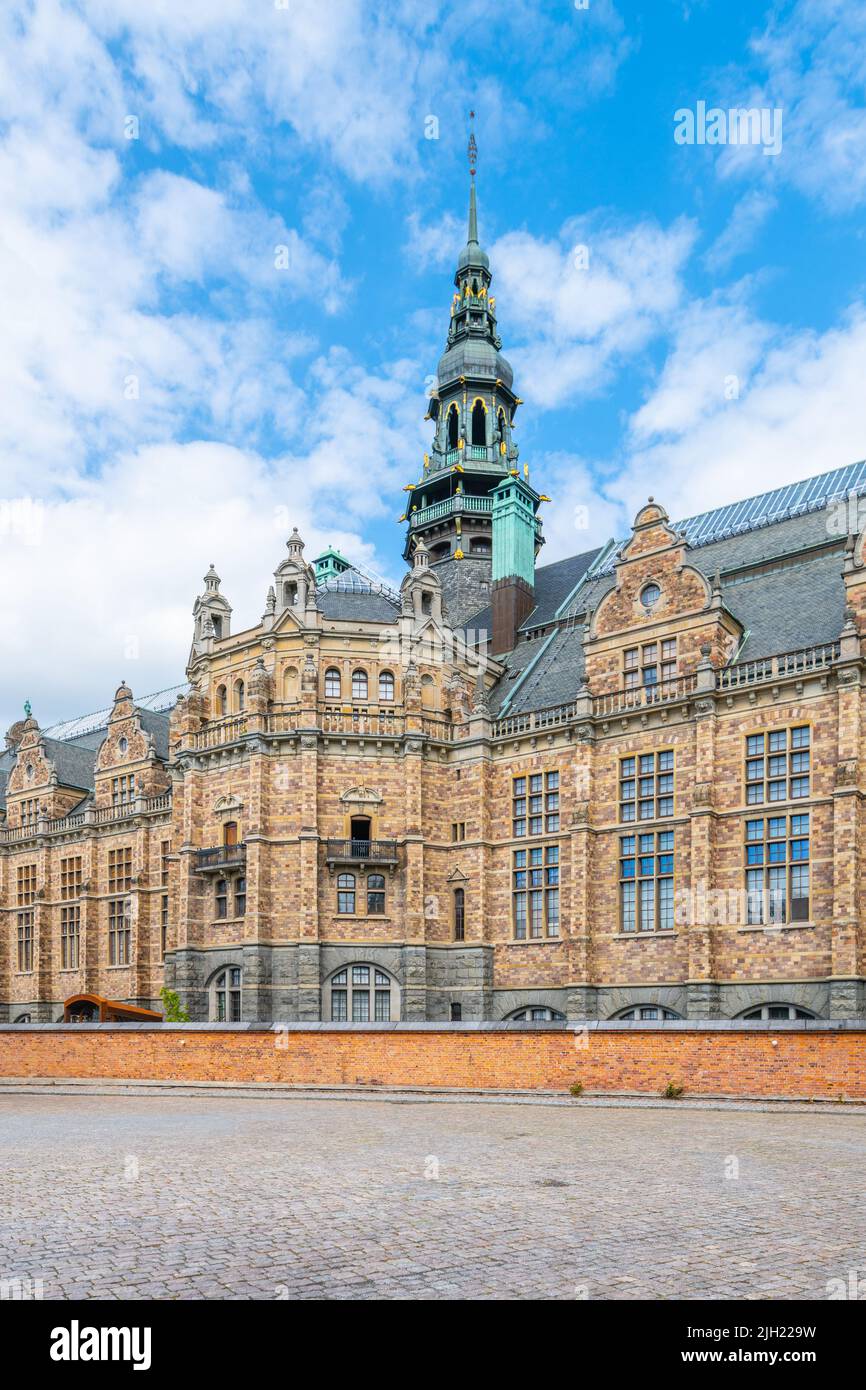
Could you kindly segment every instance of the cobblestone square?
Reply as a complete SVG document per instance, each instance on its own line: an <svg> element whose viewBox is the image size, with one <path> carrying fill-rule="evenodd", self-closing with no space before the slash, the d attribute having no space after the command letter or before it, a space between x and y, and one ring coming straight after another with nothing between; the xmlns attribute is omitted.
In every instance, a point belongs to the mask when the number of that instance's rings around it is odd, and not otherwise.
<svg viewBox="0 0 866 1390"><path fill-rule="evenodd" d="M459 1101L21 1095L0 1097L0 1280L41 1280L43 1298L186 1299L569 1299L828 1298L828 1282L866 1268L866 1218L862 1198L866 1129L864 1115Z"/></svg>

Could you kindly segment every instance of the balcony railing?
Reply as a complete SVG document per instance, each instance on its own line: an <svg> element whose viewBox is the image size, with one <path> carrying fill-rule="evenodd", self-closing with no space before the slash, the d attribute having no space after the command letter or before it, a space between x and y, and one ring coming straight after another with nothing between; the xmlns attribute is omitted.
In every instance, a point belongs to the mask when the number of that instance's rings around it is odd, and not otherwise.
<svg viewBox="0 0 866 1390"><path fill-rule="evenodd" d="M216 872L234 868L243 868L246 863L246 844L241 843L233 845L225 845L208 848L195 851L194 860L194 867L197 872Z"/></svg>
<svg viewBox="0 0 866 1390"><path fill-rule="evenodd" d="M370 840L348 839L346 840L327 840L326 845L326 862L331 863L364 864L396 864L398 857L396 840Z"/></svg>
<svg viewBox="0 0 866 1390"><path fill-rule="evenodd" d="M639 686L608 693L593 698L592 705L593 716L603 718L611 715L638 709L652 708L669 703L688 699L695 691L697 684L697 675L691 674L649 686Z"/></svg>
<svg viewBox="0 0 866 1390"><path fill-rule="evenodd" d="M828 669L840 656L840 643L836 641L790 652L737 663L718 672L717 687L723 690L733 689L779 678L808 674Z"/></svg>

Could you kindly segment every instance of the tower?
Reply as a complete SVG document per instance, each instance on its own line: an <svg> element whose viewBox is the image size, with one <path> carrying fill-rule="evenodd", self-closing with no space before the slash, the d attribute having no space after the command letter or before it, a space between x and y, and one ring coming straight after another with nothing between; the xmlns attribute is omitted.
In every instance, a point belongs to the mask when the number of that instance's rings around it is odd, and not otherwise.
<svg viewBox="0 0 866 1390"><path fill-rule="evenodd" d="M520 580L531 604L534 557L543 541L537 513L540 497L520 475L518 447L513 436L514 418L521 399L513 391L513 369L501 351L488 255L479 244L475 180L477 151L473 132L469 140L470 190L467 242L457 261L446 346L437 368L437 381L427 411L436 428L429 454L425 454L422 479L406 488L410 499L405 518L408 523L404 557L410 559L417 539L422 537L441 583L451 623L459 626L490 602L496 602L492 579L512 579L505 553L496 555L504 542L508 553L521 554ZM509 521L500 543L497 516ZM503 483L510 484L498 504L496 493ZM513 609L528 612L525 599ZM526 554L532 555L527 573ZM510 505L519 494L520 504Z"/></svg>

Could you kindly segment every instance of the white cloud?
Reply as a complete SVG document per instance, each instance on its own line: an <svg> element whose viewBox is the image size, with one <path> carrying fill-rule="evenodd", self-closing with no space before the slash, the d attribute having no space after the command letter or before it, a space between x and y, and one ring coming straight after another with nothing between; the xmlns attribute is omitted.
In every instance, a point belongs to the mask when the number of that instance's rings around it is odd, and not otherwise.
<svg viewBox="0 0 866 1390"><path fill-rule="evenodd" d="M783 109L783 147L778 157L766 158L759 147L743 146L725 148L718 165L723 175L750 174L764 180L785 182L837 212L846 212L866 198L866 7L843 0L800 0L792 7L772 11L764 31L752 40L753 69L748 74L725 72L718 95L722 106L766 106Z"/></svg>
<svg viewBox="0 0 866 1390"><path fill-rule="evenodd" d="M862 388L862 365L866 357L866 307L856 304L840 325L821 334L806 331L783 334L765 324L751 321L743 310L711 305L685 316L682 336L654 393L633 418L632 440L625 469L614 490L632 514L649 492L654 492L675 519L859 460L865 452L866 410ZM745 388L738 399L727 399L719 388L720 374L737 362L745 364Z"/></svg>
<svg viewBox="0 0 866 1390"><path fill-rule="evenodd" d="M742 197L736 204L728 223L706 252L703 259L708 270L712 273L723 271L738 257L749 250L761 229L777 205L777 199L767 191L753 190Z"/></svg>
<svg viewBox="0 0 866 1390"><path fill-rule="evenodd" d="M598 213L565 225L558 244L521 232L508 233L496 242L490 253L497 272L494 288L507 306L510 357L520 374L521 386L536 405L552 407L566 402L573 393L597 391L616 364L656 337L679 304L683 293L681 273L697 232L692 222L682 217L665 230L649 219L629 227L610 226Z"/></svg>

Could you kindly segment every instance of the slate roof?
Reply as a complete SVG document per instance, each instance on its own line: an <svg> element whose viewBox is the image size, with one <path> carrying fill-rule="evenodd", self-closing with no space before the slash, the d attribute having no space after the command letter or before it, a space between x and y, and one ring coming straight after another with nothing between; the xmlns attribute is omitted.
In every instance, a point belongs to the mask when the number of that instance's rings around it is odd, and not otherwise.
<svg viewBox="0 0 866 1390"><path fill-rule="evenodd" d="M41 730L46 756L55 767L60 785L79 789L90 794L94 787L94 771L97 752L106 737L107 727L104 723L100 728L89 728L69 739L52 738L49 733ZM169 715L136 707L143 732L153 734L156 756L167 761L169 753ZM0 756L0 807L5 806L9 774L15 765L15 752L5 749ZM54 727L73 727L80 721L74 720ZM82 802L82 807L89 798L85 797Z"/></svg>
<svg viewBox="0 0 866 1390"><path fill-rule="evenodd" d="M844 620L845 593L842 575L845 537L834 534L827 508L784 519L688 549L688 560L711 581L720 574L723 602L744 629L746 639L737 659L756 659L838 639ZM614 585L614 576L605 568L597 577L590 577L560 614L559 625L550 641L521 641L504 660L506 671L492 694L492 709L517 714L574 699L583 675L582 628L587 616ZM585 573L597 552L589 552L537 570L542 586L538 604L521 630L552 619L568 593L567 578ZM521 681L520 674L535 661L535 665Z"/></svg>
<svg viewBox="0 0 866 1390"><path fill-rule="evenodd" d="M318 607L325 618L338 621L393 623L400 613L399 604L385 595L371 590L356 592L326 591L320 589L317 593Z"/></svg>

